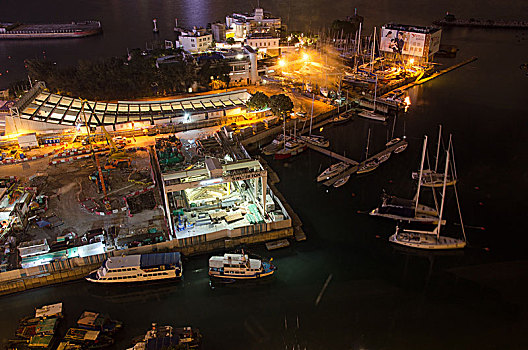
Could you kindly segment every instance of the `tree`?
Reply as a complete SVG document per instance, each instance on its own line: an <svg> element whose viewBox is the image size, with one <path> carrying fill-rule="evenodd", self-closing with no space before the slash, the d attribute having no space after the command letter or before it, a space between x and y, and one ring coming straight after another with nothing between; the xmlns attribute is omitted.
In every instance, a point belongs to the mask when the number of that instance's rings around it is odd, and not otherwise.
<svg viewBox="0 0 528 350"><path fill-rule="evenodd" d="M277 94L279 95L274 95L270 97L269 106L272 112L275 116L284 118L287 114L293 110L294 105L291 99L287 95L283 94Z"/></svg>
<svg viewBox="0 0 528 350"><path fill-rule="evenodd" d="M258 91L250 97L246 104L251 110L261 110L267 108L270 102L270 99L265 93Z"/></svg>

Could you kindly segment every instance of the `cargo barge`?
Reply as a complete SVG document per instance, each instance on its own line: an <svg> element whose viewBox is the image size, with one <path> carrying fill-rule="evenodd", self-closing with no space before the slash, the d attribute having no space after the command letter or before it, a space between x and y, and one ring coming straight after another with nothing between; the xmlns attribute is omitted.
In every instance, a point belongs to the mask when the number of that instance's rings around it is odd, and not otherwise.
<svg viewBox="0 0 528 350"><path fill-rule="evenodd" d="M0 39L43 39L66 38L76 38L85 37L102 33L102 27L100 21L86 21L82 22L75 22L60 24L33 24L11 23L0 23Z"/></svg>
<svg viewBox="0 0 528 350"><path fill-rule="evenodd" d="M524 21L510 21L494 20L488 19L488 20L469 18L471 19L458 19L452 14L448 14L441 20L437 20L433 21L433 25L444 26L473 27L484 28L491 28L514 29L528 29L528 22Z"/></svg>

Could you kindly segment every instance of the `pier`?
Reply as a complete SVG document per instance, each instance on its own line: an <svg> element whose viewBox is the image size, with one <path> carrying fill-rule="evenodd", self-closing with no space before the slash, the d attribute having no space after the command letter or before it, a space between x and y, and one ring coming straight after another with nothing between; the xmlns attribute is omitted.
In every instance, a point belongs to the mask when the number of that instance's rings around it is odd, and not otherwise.
<svg viewBox="0 0 528 350"><path fill-rule="evenodd" d="M453 65L434 73L426 78L420 79L400 87L397 89L406 90L415 86L420 85L431 80L449 72L472 62L478 59L478 57L474 56L461 62L457 64Z"/></svg>
<svg viewBox="0 0 528 350"><path fill-rule="evenodd" d="M316 151L337 159L351 165L358 165L358 162L355 161L344 156L324 148L319 147L309 143L306 143L307 147Z"/></svg>
<svg viewBox="0 0 528 350"><path fill-rule="evenodd" d="M326 186L331 186L337 181L342 178L352 174L356 173L360 166L368 162L378 158L389 153L391 153L399 147L407 144L407 140L402 140L395 144L388 147L384 150L378 153L359 163L355 162L355 164L350 168L336 176L322 183Z"/></svg>

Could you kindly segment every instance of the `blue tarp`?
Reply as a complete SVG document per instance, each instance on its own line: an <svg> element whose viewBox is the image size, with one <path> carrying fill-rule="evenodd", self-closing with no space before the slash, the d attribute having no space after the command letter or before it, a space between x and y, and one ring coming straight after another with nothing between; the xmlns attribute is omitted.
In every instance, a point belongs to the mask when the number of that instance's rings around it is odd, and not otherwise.
<svg viewBox="0 0 528 350"><path fill-rule="evenodd" d="M51 223L47 221L43 220L39 221L38 220L37 224L39 227L40 228L45 227L51 225Z"/></svg>
<svg viewBox="0 0 528 350"><path fill-rule="evenodd" d="M180 252L171 252L169 253L160 253L146 254L142 254L140 260L140 267L143 268L155 267L163 265L175 265L180 266L181 262Z"/></svg>

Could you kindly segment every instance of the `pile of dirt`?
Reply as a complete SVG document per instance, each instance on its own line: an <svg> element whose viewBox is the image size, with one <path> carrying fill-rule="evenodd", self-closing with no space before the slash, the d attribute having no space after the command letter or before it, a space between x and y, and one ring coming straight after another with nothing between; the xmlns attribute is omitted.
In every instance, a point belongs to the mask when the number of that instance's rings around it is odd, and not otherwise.
<svg viewBox="0 0 528 350"><path fill-rule="evenodd" d="M136 214L144 210L149 209L153 209L156 205L155 197L152 191L147 191L147 192L134 196L127 198L128 206L131 214Z"/></svg>

